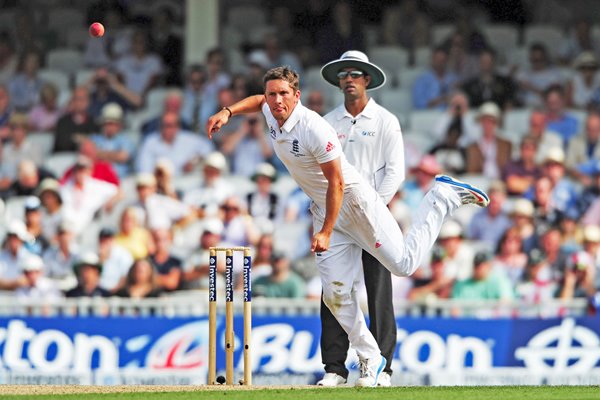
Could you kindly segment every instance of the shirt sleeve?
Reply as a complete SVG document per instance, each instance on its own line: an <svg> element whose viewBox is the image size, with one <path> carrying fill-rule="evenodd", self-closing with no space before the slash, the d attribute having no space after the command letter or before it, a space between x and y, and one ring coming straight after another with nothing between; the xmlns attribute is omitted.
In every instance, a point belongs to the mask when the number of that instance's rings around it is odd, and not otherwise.
<svg viewBox="0 0 600 400"><path fill-rule="evenodd" d="M342 152L342 147L335 131L326 121L322 120L323 121L316 121L307 131L307 147L311 153L316 159L319 164L322 164L333 160L341 156Z"/></svg>
<svg viewBox="0 0 600 400"><path fill-rule="evenodd" d="M404 150L402 133L398 119L394 117L389 119L385 125L384 130L384 149L385 169L383 179L376 189L385 204L388 204L398 190L405 178L405 173Z"/></svg>

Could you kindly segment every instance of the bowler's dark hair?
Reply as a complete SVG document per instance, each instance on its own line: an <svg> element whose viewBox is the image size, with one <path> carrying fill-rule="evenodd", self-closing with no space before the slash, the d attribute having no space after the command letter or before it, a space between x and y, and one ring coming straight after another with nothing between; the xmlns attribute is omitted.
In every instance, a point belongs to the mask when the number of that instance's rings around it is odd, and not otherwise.
<svg viewBox="0 0 600 400"><path fill-rule="evenodd" d="M289 83L290 86L296 93L299 89L299 76L297 72L287 66L277 67L271 69L266 72L263 78L263 83L265 87L268 81L273 80L283 80Z"/></svg>

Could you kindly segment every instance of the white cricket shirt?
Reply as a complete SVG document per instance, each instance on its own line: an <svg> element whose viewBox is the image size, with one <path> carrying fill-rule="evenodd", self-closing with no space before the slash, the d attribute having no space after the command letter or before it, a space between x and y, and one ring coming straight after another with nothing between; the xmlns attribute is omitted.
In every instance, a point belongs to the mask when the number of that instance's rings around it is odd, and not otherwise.
<svg viewBox="0 0 600 400"><path fill-rule="evenodd" d="M266 102L263 106L262 110L266 120L275 152L302 190L321 208L326 209L326 195L328 183L319 165L328 162L340 157L343 177L346 190L356 187L362 182L360 175L356 170L347 160L342 150L341 144L333 128L319 115L303 106L299 101L284 125L280 129Z"/></svg>
<svg viewBox="0 0 600 400"><path fill-rule="evenodd" d="M405 166L402 134L398 118L378 104L371 98L362 112L355 117L348 112L343 103L323 117L335 130L342 145L342 149L348 160L362 175L365 180L378 192L385 204L389 203L405 178Z"/></svg>

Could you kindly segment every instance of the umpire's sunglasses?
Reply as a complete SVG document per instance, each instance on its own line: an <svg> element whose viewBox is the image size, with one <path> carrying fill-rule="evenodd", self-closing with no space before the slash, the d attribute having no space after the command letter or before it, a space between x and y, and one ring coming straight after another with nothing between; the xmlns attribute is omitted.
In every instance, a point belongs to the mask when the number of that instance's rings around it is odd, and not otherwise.
<svg viewBox="0 0 600 400"><path fill-rule="evenodd" d="M364 72L356 70L352 70L354 71L341 71L337 73L338 80L339 79L344 79L348 77L349 74L352 79L356 79L360 77L365 75Z"/></svg>

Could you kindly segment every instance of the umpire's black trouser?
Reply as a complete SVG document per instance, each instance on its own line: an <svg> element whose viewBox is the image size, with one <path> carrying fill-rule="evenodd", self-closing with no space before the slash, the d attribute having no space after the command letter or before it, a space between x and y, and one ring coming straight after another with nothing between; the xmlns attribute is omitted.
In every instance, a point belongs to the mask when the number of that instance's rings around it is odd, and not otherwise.
<svg viewBox="0 0 600 400"><path fill-rule="evenodd" d="M382 355L388 360L384 371L392 374L391 365L396 345L397 330L393 307L392 294L391 273L370 254L363 250L362 258L364 277L368 300L369 320L369 328L380 348ZM348 336L323 301L321 296L321 323L322 327L321 340L321 348L322 360L325 365L325 371L329 373L335 373L347 378L348 372L345 363L349 346Z"/></svg>

